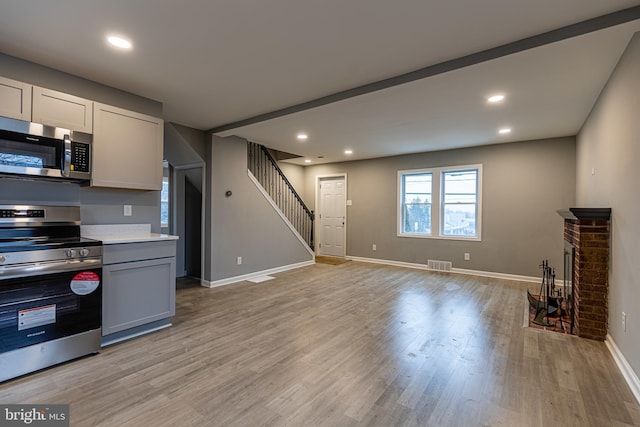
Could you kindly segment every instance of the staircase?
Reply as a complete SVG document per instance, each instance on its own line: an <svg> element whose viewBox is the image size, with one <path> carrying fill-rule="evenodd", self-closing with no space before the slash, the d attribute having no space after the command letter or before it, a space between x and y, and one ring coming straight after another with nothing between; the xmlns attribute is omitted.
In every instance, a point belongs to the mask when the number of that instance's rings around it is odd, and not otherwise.
<svg viewBox="0 0 640 427"><path fill-rule="evenodd" d="M276 161L266 147L253 142L247 141L248 165L248 170L260 184L292 226L313 252L314 246L314 213L309 210L277 164Z"/></svg>

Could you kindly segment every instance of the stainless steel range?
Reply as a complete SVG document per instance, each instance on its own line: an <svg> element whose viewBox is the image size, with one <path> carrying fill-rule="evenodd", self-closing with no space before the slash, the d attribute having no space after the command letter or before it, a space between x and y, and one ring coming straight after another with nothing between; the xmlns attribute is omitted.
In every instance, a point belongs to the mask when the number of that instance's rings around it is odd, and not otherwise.
<svg viewBox="0 0 640 427"><path fill-rule="evenodd" d="M14 206L0 205L0 382L63 362L100 351L101 338L102 272L102 242L80 237L80 211L78 206Z"/></svg>

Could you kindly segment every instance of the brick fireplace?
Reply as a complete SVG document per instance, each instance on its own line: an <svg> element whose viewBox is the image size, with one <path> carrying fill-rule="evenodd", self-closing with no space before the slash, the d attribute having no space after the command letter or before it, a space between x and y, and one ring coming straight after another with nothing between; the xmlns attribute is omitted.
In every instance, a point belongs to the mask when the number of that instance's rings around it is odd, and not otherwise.
<svg viewBox="0 0 640 427"><path fill-rule="evenodd" d="M571 286L571 293L573 297L573 313L572 332L578 336L602 341L606 339L608 320L608 276L609 256L610 222L611 208L570 208L557 211L564 219L565 261L564 273L565 281L565 286Z"/></svg>

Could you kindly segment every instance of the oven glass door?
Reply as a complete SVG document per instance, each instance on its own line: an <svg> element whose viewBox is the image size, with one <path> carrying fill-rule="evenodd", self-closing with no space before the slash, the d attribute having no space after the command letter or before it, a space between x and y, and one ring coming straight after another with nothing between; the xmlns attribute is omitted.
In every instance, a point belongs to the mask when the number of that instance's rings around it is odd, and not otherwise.
<svg viewBox="0 0 640 427"><path fill-rule="evenodd" d="M35 344L100 328L101 324L102 279L102 268L0 280L0 352L5 352Z"/></svg>

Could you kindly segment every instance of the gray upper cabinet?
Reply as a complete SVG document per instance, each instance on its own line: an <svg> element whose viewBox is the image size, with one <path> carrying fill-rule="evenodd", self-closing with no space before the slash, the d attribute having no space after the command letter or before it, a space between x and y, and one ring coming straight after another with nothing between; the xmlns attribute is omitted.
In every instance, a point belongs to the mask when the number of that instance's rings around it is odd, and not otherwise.
<svg viewBox="0 0 640 427"><path fill-rule="evenodd" d="M92 186L148 190L161 190L162 184L163 136L163 120L158 118L99 103L94 103L94 134L93 141Z"/></svg>
<svg viewBox="0 0 640 427"><path fill-rule="evenodd" d="M93 129L93 101L88 100L75 96L36 86L33 86L32 121L37 123L79 131L87 133L92 133Z"/></svg>
<svg viewBox="0 0 640 427"><path fill-rule="evenodd" d="M21 120L31 121L31 101L32 85L2 77L0 77L0 116L8 117Z"/></svg>

